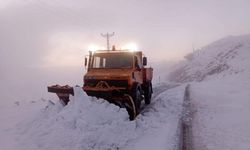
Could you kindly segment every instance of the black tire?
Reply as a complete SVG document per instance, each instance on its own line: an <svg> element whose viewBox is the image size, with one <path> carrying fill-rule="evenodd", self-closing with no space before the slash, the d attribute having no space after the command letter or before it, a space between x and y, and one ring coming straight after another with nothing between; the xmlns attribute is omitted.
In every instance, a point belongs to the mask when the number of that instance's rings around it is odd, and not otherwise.
<svg viewBox="0 0 250 150"><path fill-rule="evenodd" d="M132 88L131 95L132 98L134 102L136 109L137 116L140 112L141 102L142 101L141 86L137 83L135 83Z"/></svg>
<svg viewBox="0 0 250 150"><path fill-rule="evenodd" d="M125 107L128 113L129 117L129 118L131 121L134 120L137 114L135 104L131 96L127 94L125 94L124 97L126 100L125 104L124 102L125 106Z"/></svg>
<svg viewBox="0 0 250 150"><path fill-rule="evenodd" d="M147 104L147 105L151 103L152 93L153 93L152 90L152 86L151 82L147 82L149 83L146 83L145 89L144 93L145 91L144 95L145 99L145 104Z"/></svg>

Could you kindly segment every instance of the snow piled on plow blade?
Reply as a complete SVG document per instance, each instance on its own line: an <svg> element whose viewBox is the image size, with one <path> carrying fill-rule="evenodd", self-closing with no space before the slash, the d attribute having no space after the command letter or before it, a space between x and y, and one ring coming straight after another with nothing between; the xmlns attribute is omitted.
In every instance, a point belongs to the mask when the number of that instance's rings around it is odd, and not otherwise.
<svg viewBox="0 0 250 150"><path fill-rule="evenodd" d="M152 100L152 104L145 108L141 114L134 121L130 121L126 110L104 100L100 99L99 100L88 97L79 87L74 87L75 96L70 97L70 101L68 105L64 107L59 102L55 103L51 102L38 114L18 124L13 132L13 136L16 140L19 146L18 149L22 149L43 150L47 149L74 150L104 150L109 149L113 150L122 149L143 149L145 150L154 148L159 149L173 149L177 143L177 126L182 106L184 86L181 86L162 93Z"/></svg>
<svg viewBox="0 0 250 150"><path fill-rule="evenodd" d="M22 139L24 147L27 149L86 149L105 149L118 147L119 145L123 145L127 142L123 137L135 137L135 124L129 121L126 110L125 109L121 109L117 106L111 104L104 100L95 100L91 101L80 88L74 88L75 96L70 98L71 100L67 106L64 109L59 102L54 105L52 104L48 105L42 114L38 117L33 120L28 124L26 129L19 130L22 132L28 131L24 134L26 134L27 139Z"/></svg>

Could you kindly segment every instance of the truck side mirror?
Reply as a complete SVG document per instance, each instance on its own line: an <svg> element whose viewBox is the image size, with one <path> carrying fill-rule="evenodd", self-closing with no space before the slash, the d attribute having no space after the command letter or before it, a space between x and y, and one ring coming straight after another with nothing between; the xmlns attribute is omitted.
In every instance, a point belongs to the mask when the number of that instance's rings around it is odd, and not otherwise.
<svg viewBox="0 0 250 150"><path fill-rule="evenodd" d="M143 66L146 66L147 64L147 57L143 57Z"/></svg>
<svg viewBox="0 0 250 150"><path fill-rule="evenodd" d="M85 56L85 67L87 67L87 58Z"/></svg>

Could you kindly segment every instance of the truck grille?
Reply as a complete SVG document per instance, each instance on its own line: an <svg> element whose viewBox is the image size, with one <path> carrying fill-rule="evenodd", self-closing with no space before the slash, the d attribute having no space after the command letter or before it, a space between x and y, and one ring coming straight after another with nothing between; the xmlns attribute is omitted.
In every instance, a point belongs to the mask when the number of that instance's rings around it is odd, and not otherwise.
<svg viewBox="0 0 250 150"><path fill-rule="evenodd" d="M107 82L109 86L122 87L127 87L128 85L128 84L127 80L103 80L89 79L85 79L85 81L84 85L87 86L95 87L98 83L98 82L103 81Z"/></svg>

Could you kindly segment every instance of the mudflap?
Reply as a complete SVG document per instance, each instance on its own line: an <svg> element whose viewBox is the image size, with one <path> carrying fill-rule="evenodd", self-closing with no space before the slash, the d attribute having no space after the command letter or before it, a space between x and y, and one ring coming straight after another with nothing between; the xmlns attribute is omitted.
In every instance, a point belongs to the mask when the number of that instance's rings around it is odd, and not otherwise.
<svg viewBox="0 0 250 150"><path fill-rule="evenodd" d="M56 94L58 97L60 101L64 106L68 104L69 100L69 95L74 95L74 92L73 87L72 87L68 85L63 86L57 85L54 85L46 87L48 88L48 92L55 93L56 93Z"/></svg>
<svg viewBox="0 0 250 150"><path fill-rule="evenodd" d="M127 94L124 94L124 104L127 111L129 115L129 118L131 121L135 119L138 114L137 110L136 112L136 107L134 102L131 96Z"/></svg>

